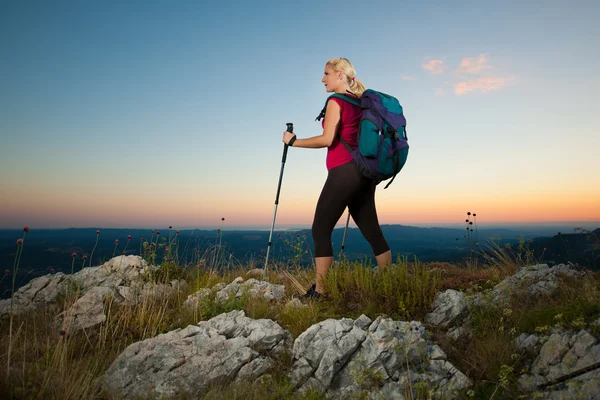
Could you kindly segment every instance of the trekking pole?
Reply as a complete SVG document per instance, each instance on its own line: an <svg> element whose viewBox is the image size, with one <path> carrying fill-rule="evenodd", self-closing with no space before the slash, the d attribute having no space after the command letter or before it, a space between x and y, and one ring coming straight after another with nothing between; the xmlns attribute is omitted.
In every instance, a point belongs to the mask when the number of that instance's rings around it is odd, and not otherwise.
<svg viewBox="0 0 600 400"><path fill-rule="evenodd" d="M269 255L272 244L272 236L274 228L280 192L285 163L287 155L288 148L288 144L284 144L284 149L282 159L282 164L280 173L278 186L276 195L274 212L267 250L263 274L264 278L266 278ZM287 131L291 133L293 130L293 123L287 123Z"/></svg>
<svg viewBox="0 0 600 400"><path fill-rule="evenodd" d="M344 250L345 243L347 230L348 230L349 221L350 217L350 212L348 208L348 215L344 232L343 237L340 254L340 259L342 255Z"/></svg>

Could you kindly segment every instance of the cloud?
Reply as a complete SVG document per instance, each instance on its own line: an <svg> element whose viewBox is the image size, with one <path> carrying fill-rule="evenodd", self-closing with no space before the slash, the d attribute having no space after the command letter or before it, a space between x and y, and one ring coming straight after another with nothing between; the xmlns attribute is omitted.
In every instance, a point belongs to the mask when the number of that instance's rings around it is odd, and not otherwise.
<svg viewBox="0 0 600 400"><path fill-rule="evenodd" d="M446 66L444 61L442 60L433 59L426 62L422 64L422 67L426 70L430 71L433 75L438 75L442 73L446 70Z"/></svg>
<svg viewBox="0 0 600 400"><path fill-rule="evenodd" d="M506 78L484 77L473 80L460 82L454 85L455 94L459 95L463 95L472 92L479 92L483 93L492 91L500 89L506 87L514 81L514 78L510 77Z"/></svg>
<svg viewBox="0 0 600 400"><path fill-rule="evenodd" d="M486 54L481 54L476 58L463 58L457 71L459 73L476 74L481 72L487 69L493 68L487 64L489 60Z"/></svg>
<svg viewBox="0 0 600 400"><path fill-rule="evenodd" d="M407 75L403 75L402 78L404 80L416 80L416 77Z"/></svg>

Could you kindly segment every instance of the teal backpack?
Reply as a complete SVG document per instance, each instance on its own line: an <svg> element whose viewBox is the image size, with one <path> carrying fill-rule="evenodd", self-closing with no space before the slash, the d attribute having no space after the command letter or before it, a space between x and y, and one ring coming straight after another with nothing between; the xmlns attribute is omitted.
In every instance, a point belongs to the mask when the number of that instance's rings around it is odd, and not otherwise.
<svg viewBox="0 0 600 400"><path fill-rule="evenodd" d="M406 163L409 149L408 140L406 132L406 120L403 114L403 109L398 100L390 95L370 89L367 89L359 99L341 94L334 94L329 96L317 120L321 120L325 115L327 101L333 97L339 98L362 108L362 114L357 135L358 148L354 150L349 146L347 142L340 138L342 142L348 150L359 167L363 175L380 183L391 178L385 189L390 185Z"/></svg>

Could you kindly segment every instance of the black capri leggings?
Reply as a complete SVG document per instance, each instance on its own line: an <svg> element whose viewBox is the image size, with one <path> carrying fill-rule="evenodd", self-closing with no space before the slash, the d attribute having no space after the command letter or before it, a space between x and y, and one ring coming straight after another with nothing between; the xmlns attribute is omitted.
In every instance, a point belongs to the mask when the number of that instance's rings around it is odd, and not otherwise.
<svg viewBox="0 0 600 400"><path fill-rule="evenodd" d="M372 248L373 252L376 256L386 252L390 249L383 235L378 221L375 204L375 194L376 184L361 174L356 164L352 161L331 169L329 172L316 207L312 229L312 235L315 245L315 257L333 257L333 249L331 239L333 229L347 206L353 219Z"/></svg>

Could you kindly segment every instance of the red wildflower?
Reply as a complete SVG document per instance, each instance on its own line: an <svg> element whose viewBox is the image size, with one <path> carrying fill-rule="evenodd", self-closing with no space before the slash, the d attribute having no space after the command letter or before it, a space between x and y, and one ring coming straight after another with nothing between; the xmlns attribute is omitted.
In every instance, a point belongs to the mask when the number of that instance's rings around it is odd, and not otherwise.
<svg viewBox="0 0 600 400"><path fill-rule="evenodd" d="M23 229L25 233L29 232L30 228L27 226L26 225Z"/></svg>
<svg viewBox="0 0 600 400"><path fill-rule="evenodd" d="M96 235L99 235L100 234L100 230L97 230L96 233Z"/></svg>
<svg viewBox="0 0 600 400"><path fill-rule="evenodd" d="M172 229L172 226L169 226L169 229Z"/></svg>
<svg viewBox="0 0 600 400"><path fill-rule="evenodd" d="M117 239L116 238L114 243L117 244L119 243L119 240Z"/></svg>
<svg viewBox="0 0 600 400"><path fill-rule="evenodd" d="M88 258L88 256L86 255L85 256L84 254L83 259L85 262Z"/></svg>
<svg viewBox="0 0 600 400"><path fill-rule="evenodd" d="M131 240L132 239L131 235L128 235L128 240Z"/></svg>
<svg viewBox="0 0 600 400"><path fill-rule="evenodd" d="M21 246L23 243L23 239L19 238L16 242L17 246Z"/></svg>
<svg viewBox="0 0 600 400"><path fill-rule="evenodd" d="M52 274L56 273L55 272L54 268L50 268L50 273Z"/></svg>
<svg viewBox="0 0 600 400"><path fill-rule="evenodd" d="M6 277L7 276L10 275L10 272L7 268L4 273Z"/></svg>
<svg viewBox="0 0 600 400"><path fill-rule="evenodd" d="M73 253L72 254L72 258L76 258L77 254L75 252Z"/></svg>

